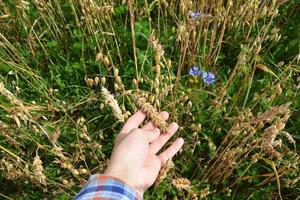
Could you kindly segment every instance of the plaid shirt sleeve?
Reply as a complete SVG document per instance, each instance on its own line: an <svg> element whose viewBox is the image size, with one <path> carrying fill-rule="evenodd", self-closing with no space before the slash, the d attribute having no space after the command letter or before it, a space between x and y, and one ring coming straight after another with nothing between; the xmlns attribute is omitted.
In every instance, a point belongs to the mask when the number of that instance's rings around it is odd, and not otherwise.
<svg viewBox="0 0 300 200"><path fill-rule="evenodd" d="M74 199L75 200L142 200L142 198L138 196L138 195L135 190L121 180L113 177L96 174L90 177L88 182L85 186L77 195Z"/></svg>

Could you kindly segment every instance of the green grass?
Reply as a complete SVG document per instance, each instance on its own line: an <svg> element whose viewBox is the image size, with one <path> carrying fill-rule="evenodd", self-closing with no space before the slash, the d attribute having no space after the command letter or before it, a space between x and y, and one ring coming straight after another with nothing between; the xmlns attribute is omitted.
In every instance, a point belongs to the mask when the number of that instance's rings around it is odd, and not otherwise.
<svg viewBox="0 0 300 200"><path fill-rule="evenodd" d="M116 97L125 117L138 109L134 95L144 96L159 111L165 110L171 113L171 120L180 124L181 128L175 136L185 138L185 144L181 153L174 158L175 166L169 172L167 177L159 186L151 188L145 195L145 199L269 199L296 199L299 195L299 180L300 98L300 45L299 24L300 5L298 1L233 1L156 1L97 1L75 0L33 1L8 0L0 2L0 84L0 126L0 197L6 199L71 199L85 183L90 174L103 172L109 159L115 137L124 123L117 120L101 94L101 86L105 87ZM280 126L285 123L284 131L288 132L296 143L291 143L283 134L277 133L275 141L283 144L270 150L263 143L270 142L268 128ZM193 65L216 74L216 83L208 85L200 77L191 77L188 72ZM177 189L171 182L182 177L189 179L192 183L189 191ZM37 179L36 167L33 163L37 154L42 160L44 183ZM195 20L189 17L189 11L201 11L205 16ZM288 108L268 114L273 109L291 102ZM95 82L97 76L101 82L97 85L89 86L89 82ZM103 56L97 61L100 51ZM280 153L280 158L274 155Z"/></svg>

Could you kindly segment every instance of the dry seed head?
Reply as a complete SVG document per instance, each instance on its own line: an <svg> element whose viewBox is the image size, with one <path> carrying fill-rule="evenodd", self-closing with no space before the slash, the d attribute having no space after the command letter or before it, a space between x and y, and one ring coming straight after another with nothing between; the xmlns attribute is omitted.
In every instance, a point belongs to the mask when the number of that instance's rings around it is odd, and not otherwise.
<svg viewBox="0 0 300 200"><path fill-rule="evenodd" d="M109 58L106 54L103 59L103 63L104 63L106 67L109 67L110 63Z"/></svg>
<svg viewBox="0 0 300 200"><path fill-rule="evenodd" d="M108 104L111 108L113 112L113 114L118 120L119 121L124 122L124 117L118 103L112 94L110 94L110 92L104 87L102 87L101 92L104 98L108 103Z"/></svg>
<svg viewBox="0 0 300 200"><path fill-rule="evenodd" d="M101 84L104 85L105 85L106 81L106 78L105 77L101 77Z"/></svg>
<svg viewBox="0 0 300 200"><path fill-rule="evenodd" d="M279 67L283 67L285 63L282 61L281 61L277 63L278 68Z"/></svg>
<svg viewBox="0 0 300 200"><path fill-rule="evenodd" d="M172 182L172 183L177 189L181 190L183 189L189 191L191 188L191 181L189 179L185 178L176 178L178 179L174 179Z"/></svg>
<svg viewBox="0 0 300 200"><path fill-rule="evenodd" d="M155 105L156 107L160 107L160 103L159 99L156 99L155 101Z"/></svg>
<svg viewBox="0 0 300 200"><path fill-rule="evenodd" d="M161 56L163 56L159 53L156 53L155 58L156 65L159 65L161 60Z"/></svg>
<svg viewBox="0 0 300 200"><path fill-rule="evenodd" d="M76 176L80 175L79 174L79 171L76 169L70 169L71 173Z"/></svg>
<svg viewBox="0 0 300 200"><path fill-rule="evenodd" d="M188 101L187 105L188 109L191 109L192 107L192 102L190 101Z"/></svg>
<svg viewBox="0 0 300 200"><path fill-rule="evenodd" d="M16 123L18 128L22 127L21 126L21 123L18 117L16 116L18 115L12 115L12 117Z"/></svg>
<svg viewBox="0 0 300 200"><path fill-rule="evenodd" d="M159 87L159 83L160 83L159 79L156 77L154 80L154 87Z"/></svg>
<svg viewBox="0 0 300 200"><path fill-rule="evenodd" d="M194 122L191 126L191 128L193 131L197 131L197 132L201 131L201 129L202 125L200 124L194 124Z"/></svg>
<svg viewBox="0 0 300 200"><path fill-rule="evenodd" d="M41 184L46 185L46 178L44 174L43 173L44 169L42 165L43 163L38 155L36 155L33 162L32 167L33 167L34 179L35 179Z"/></svg>
<svg viewBox="0 0 300 200"><path fill-rule="evenodd" d="M134 85L138 85L138 83L136 79L133 79L132 81Z"/></svg>
<svg viewBox="0 0 300 200"><path fill-rule="evenodd" d="M138 82L143 83L144 82L144 78L142 76L138 81Z"/></svg>
<svg viewBox="0 0 300 200"><path fill-rule="evenodd" d="M295 144L295 140L293 138L291 134L285 131L283 131L279 133L281 134L287 138L290 143Z"/></svg>
<svg viewBox="0 0 300 200"><path fill-rule="evenodd" d="M100 52L96 55L96 59L95 60L96 62L104 60L103 59L103 54L104 53Z"/></svg>
<svg viewBox="0 0 300 200"><path fill-rule="evenodd" d="M167 64L166 65L168 69L170 69L172 64L172 62L169 58L167 61Z"/></svg>
<svg viewBox="0 0 300 200"><path fill-rule="evenodd" d="M275 123L277 124L275 125L278 131L280 131L284 129L285 125L286 124L281 121L277 122L279 123Z"/></svg>
<svg viewBox="0 0 300 200"><path fill-rule="evenodd" d="M119 72L119 71L116 67L114 70L114 76L118 76Z"/></svg>
<svg viewBox="0 0 300 200"><path fill-rule="evenodd" d="M160 65L156 65L155 68L156 73L156 77L160 76L161 72L161 68Z"/></svg>
<svg viewBox="0 0 300 200"><path fill-rule="evenodd" d="M186 26L183 24L182 24L178 27L177 32L177 41L182 41L184 38L184 36L186 32Z"/></svg>
<svg viewBox="0 0 300 200"><path fill-rule="evenodd" d="M86 82L88 86L88 87L92 88L94 85L94 80L89 78L87 78Z"/></svg>
<svg viewBox="0 0 300 200"><path fill-rule="evenodd" d="M68 185L69 183L69 181L65 179L61 182L65 185Z"/></svg>
<svg viewBox="0 0 300 200"><path fill-rule="evenodd" d="M153 104L155 100L155 97L152 95L150 95L149 100L150 103Z"/></svg>
<svg viewBox="0 0 300 200"><path fill-rule="evenodd" d="M275 140L272 145L273 145L274 149L276 147L281 147L282 145L282 141L280 138L279 140Z"/></svg>
<svg viewBox="0 0 300 200"><path fill-rule="evenodd" d="M275 92L278 96L282 93L282 89L280 83L276 84L275 88Z"/></svg>
<svg viewBox="0 0 300 200"><path fill-rule="evenodd" d="M0 83L0 94L1 94L8 99L9 102L20 107L21 111L25 113L30 116L30 115L28 111L24 106L22 102L17 98L8 90L5 88L3 83L1 81Z"/></svg>
<svg viewBox="0 0 300 200"><path fill-rule="evenodd" d="M153 106L144 99L146 98L140 98L136 100L138 106L145 112L146 112L149 117L153 122L161 131L162 133L166 133L167 131L167 123L163 120L162 119L159 114Z"/></svg>
<svg viewBox="0 0 300 200"><path fill-rule="evenodd" d="M59 129L56 129L51 135L49 138L52 143L55 144L60 136L61 132Z"/></svg>
<svg viewBox="0 0 300 200"><path fill-rule="evenodd" d="M124 116L124 120L126 121L129 117L127 113L125 113Z"/></svg>
<svg viewBox="0 0 300 200"><path fill-rule="evenodd" d="M83 168L84 169L79 169L80 174L88 174L88 170Z"/></svg>
<svg viewBox="0 0 300 200"><path fill-rule="evenodd" d="M100 109L101 111L104 107L104 104L102 102L100 105Z"/></svg>
<svg viewBox="0 0 300 200"><path fill-rule="evenodd" d="M129 117L130 116L132 115L130 111L126 111L126 113Z"/></svg>
<svg viewBox="0 0 300 200"><path fill-rule="evenodd" d="M163 81L165 77L164 75L161 75L158 77L159 81Z"/></svg>
<svg viewBox="0 0 300 200"><path fill-rule="evenodd" d="M116 75L115 74L115 79L116 83L120 86L122 86L122 81L120 76Z"/></svg>
<svg viewBox="0 0 300 200"><path fill-rule="evenodd" d="M98 86L100 82L100 81L99 77L95 77L94 80L95 86Z"/></svg>
<svg viewBox="0 0 300 200"><path fill-rule="evenodd" d="M263 139L261 145L263 150L267 152L270 155L274 155L276 157L282 157L282 154L276 151L273 146L276 137L279 133L276 127L277 126L272 125L266 129L265 130L263 134Z"/></svg>
<svg viewBox="0 0 300 200"><path fill-rule="evenodd" d="M119 89L119 85L116 83L114 83L114 88L117 92Z"/></svg>

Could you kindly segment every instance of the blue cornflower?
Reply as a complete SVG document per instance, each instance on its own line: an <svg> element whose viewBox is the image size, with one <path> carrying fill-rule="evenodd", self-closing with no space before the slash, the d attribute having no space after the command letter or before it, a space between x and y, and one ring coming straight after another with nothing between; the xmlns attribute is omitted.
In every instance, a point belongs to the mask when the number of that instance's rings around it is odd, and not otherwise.
<svg viewBox="0 0 300 200"><path fill-rule="evenodd" d="M212 84L215 83L216 79L215 81L215 74L214 74L211 72L203 72L202 77L204 82L208 84Z"/></svg>
<svg viewBox="0 0 300 200"><path fill-rule="evenodd" d="M189 69L189 74L192 76L200 76L201 74L201 70L199 70L198 66L194 66Z"/></svg>

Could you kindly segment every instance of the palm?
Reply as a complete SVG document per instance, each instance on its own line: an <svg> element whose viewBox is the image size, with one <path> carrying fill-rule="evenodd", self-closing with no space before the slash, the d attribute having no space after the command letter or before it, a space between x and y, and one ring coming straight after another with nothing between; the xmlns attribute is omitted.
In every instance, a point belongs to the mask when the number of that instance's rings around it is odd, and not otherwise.
<svg viewBox="0 0 300 200"><path fill-rule="evenodd" d="M159 172L161 164L161 160L155 155L148 155L146 162L144 166L142 175L140 179L143 181L144 186L148 187L147 188L151 186L155 181Z"/></svg>
<svg viewBox="0 0 300 200"><path fill-rule="evenodd" d="M154 124L150 122L143 126L142 128L138 129L139 125L146 119L146 113L139 111L131 117L127 121L117 137L111 160L111 170L108 166L107 175L118 176L131 185L141 194L154 183L162 166L179 151L183 144L183 139L179 138L169 147L164 151L158 155L157 154L166 143L174 134L177 131L178 127L177 123L171 123L168 127L167 132L161 134L154 125ZM168 112L161 112L160 117L165 120L168 119ZM122 174L122 170L130 173L127 175Z"/></svg>

